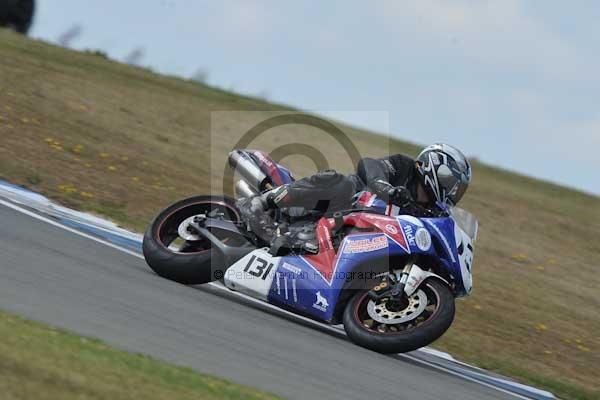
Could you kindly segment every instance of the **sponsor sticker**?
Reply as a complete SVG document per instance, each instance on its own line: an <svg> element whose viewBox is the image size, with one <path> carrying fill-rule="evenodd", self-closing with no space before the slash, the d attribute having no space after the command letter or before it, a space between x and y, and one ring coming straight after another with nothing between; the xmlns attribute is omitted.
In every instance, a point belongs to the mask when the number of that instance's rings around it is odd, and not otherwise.
<svg viewBox="0 0 600 400"><path fill-rule="evenodd" d="M387 224L385 227L386 231L392 234L397 234L398 232L397 228L393 225L391 224Z"/></svg>
<svg viewBox="0 0 600 400"><path fill-rule="evenodd" d="M362 239L357 239L355 240L349 239L346 244L344 248L344 253L361 253L370 252L382 249L388 247L388 239L384 236L375 236L377 237Z"/></svg>
<svg viewBox="0 0 600 400"><path fill-rule="evenodd" d="M282 268L286 270L295 274L300 275L302 272L301 268L286 262L285 261L282 265Z"/></svg>
<svg viewBox="0 0 600 400"><path fill-rule="evenodd" d="M319 292L321 291L317 291L316 294L316 300L314 304L313 303L313 308L317 309L323 312L326 312L329 305L327 299Z"/></svg>
<svg viewBox="0 0 600 400"><path fill-rule="evenodd" d="M256 152L254 152L254 154L258 159L269 167L271 167L273 166L273 162L262 153L263 152L258 151Z"/></svg>
<svg viewBox="0 0 600 400"><path fill-rule="evenodd" d="M421 228L417 230L415 237L417 247L422 251L428 251L431 247L432 242L430 233L425 229Z"/></svg>
<svg viewBox="0 0 600 400"><path fill-rule="evenodd" d="M416 246L416 241L414 233L414 231L411 225L405 225L403 228L403 230L410 246Z"/></svg>

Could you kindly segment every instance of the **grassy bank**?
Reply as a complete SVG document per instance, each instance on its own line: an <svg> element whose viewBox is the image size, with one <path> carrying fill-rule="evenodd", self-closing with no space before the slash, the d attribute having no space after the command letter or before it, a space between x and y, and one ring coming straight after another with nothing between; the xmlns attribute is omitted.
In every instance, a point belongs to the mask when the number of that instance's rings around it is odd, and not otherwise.
<svg viewBox="0 0 600 400"><path fill-rule="evenodd" d="M190 369L172 366L141 355L136 355L113 349L98 341L77 336L0 312L0 366L0 398L5 399L115 399L232 399L276 399L276 397L213 377L196 373Z"/></svg>
<svg viewBox="0 0 600 400"><path fill-rule="evenodd" d="M0 31L0 177L42 193L69 206L107 216L125 226L140 231L160 208L182 197L221 189L222 169L209 166L223 164L222 158L237 140L237 134L273 111L285 111L284 107L112 62L96 55L72 52ZM600 309L599 286L600 242L594 239L600 235L600 198L497 169L475 162L474 183L462 205L480 217L481 231L475 258L473 297L459 303L455 324L435 346L462 359L552 390L563 398L598 398L600 389L596 368L600 363ZM276 145L301 141L324 149L330 165L348 173L352 166L337 143L318 129L295 124L273 129L252 143L252 147L270 150ZM361 154L375 156L397 151L415 154L417 148L405 142L392 141L365 131L342 127ZM285 161L299 177L315 168L302 157L291 157ZM228 115L225 122L214 119L214 111L256 111ZM218 141L211 140L211 115L213 132L218 122ZM403 137L418 137L408 132Z"/></svg>

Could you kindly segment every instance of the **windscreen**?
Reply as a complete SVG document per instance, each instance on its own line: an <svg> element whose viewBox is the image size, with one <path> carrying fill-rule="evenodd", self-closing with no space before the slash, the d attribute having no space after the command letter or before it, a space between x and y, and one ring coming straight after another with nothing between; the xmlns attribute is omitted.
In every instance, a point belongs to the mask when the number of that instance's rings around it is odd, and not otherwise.
<svg viewBox="0 0 600 400"><path fill-rule="evenodd" d="M454 207L449 210L451 216L459 227L474 241L476 240L478 232L478 221L474 215L465 210L458 207Z"/></svg>

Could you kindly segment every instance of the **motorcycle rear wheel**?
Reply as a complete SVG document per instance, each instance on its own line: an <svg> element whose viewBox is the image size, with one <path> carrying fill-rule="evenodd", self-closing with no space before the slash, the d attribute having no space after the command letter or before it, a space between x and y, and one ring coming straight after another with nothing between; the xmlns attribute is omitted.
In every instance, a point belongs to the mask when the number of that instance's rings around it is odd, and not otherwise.
<svg viewBox="0 0 600 400"><path fill-rule="evenodd" d="M178 232L179 226L187 219L196 215L214 212L223 214L224 218L234 221L240 221L240 215L234 204L234 199L222 196L198 196L182 200L165 209L155 218L146 231L143 241L143 254L148 265L160 276L183 284L202 284L223 278L224 266L212 264L219 257L214 257L209 241L205 239L186 241L181 238ZM224 243L229 238L223 238Z"/></svg>
<svg viewBox="0 0 600 400"><path fill-rule="evenodd" d="M343 318L344 327L349 338L356 344L380 353L402 353L412 351L430 344L443 335L453 322L455 311L454 297L447 285L437 279L429 279L419 287L427 295L427 306L416 318L405 323L399 324L387 324L376 321L370 316L367 308L370 300L367 291L361 291L354 296L345 307Z"/></svg>

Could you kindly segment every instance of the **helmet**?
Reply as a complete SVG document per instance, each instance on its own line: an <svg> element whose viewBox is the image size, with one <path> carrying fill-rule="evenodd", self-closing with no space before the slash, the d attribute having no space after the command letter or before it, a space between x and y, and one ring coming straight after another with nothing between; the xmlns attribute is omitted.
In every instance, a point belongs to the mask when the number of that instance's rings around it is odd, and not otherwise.
<svg viewBox="0 0 600 400"><path fill-rule="evenodd" d="M463 153L454 147L446 144L437 143L427 147L421 152L417 158L417 174L421 183L430 198L449 205L453 206L457 204L463 196L469 185L472 176L471 165Z"/></svg>

